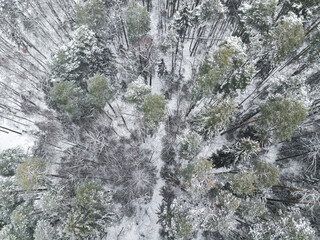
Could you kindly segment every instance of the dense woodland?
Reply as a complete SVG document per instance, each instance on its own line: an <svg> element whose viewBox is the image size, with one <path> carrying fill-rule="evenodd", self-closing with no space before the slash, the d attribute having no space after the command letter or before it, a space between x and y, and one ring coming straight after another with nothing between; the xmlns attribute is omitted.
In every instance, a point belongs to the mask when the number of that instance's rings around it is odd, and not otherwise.
<svg viewBox="0 0 320 240"><path fill-rule="evenodd" d="M109 239L113 240L164 239L173 240L208 239L274 239L303 240L320 238L320 6L319 0L30 0L0 0L0 145L5 146L8 135L23 138L32 143L32 147L20 146L4 149L0 154L0 240L54 240Z"/></svg>

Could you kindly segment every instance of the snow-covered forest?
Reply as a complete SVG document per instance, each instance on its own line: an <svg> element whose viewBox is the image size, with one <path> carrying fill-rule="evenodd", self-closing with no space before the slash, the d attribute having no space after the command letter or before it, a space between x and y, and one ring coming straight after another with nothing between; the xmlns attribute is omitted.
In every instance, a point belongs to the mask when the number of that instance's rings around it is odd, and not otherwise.
<svg viewBox="0 0 320 240"><path fill-rule="evenodd" d="M320 0L0 0L0 240L7 240L177 240L261 240L297 240L320 239Z"/></svg>

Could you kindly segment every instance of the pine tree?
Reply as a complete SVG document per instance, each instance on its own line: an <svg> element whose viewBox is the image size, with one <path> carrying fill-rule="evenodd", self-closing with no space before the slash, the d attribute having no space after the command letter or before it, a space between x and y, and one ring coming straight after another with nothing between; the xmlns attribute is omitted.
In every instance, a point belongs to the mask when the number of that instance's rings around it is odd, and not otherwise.
<svg viewBox="0 0 320 240"><path fill-rule="evenodd" d="M50 96L59 109L68 113L72 119L77 119L84 115L85 114L85 110L86 100L83 91L78 87L77 87L75 83L70 81L62 81L55 83L53 88L51 89Z"/></svg>
<svg viewBox="0 0 320 240"><path fill-rule="evenodd" d="M0 157L0 175L4 177L14 176L16 168L18 164L24 161L27 156L26 155L21 148L14 148L12 149L8 149L1 152Z"/></svg>
<svg viewBox="0 0 320 240"><path fill-rule="evenodd" d="M266 208L266 204L261 199L257 198L248 198L241 201L240 211L244 219L251 221L253 221L256 217L260 217L261 216L269 210Z"/></svg>
<svg viewBox="0 0 320 240"><path fill-rule="evenodd" d="M101 0L90 0L83 2L79 3L75 6L76 12L75 17L75 21L78 26L85 25L89 26L90 29L96 32L103 27L103 26L105 22L105 16L106 12L104 8L104 2Z"/></svg>
<svg viewBox="0 0 320 240"><path fill-rule="evenodd" d="M271 29L269 46L273 51L271 51L271 59L276 62L281 61L287 57L293 50L301 45L303 40L305 36L302 19L297 17L294 13L290 12L289 11L289 15L283 17L278 25Z"/></svg>
<svg viewBox="0 0 320 240"><path fill-rule="evenodd" d="M181 174L183 178L184 187L185 187L187 191L193 194L201 194L205 193L209 190L215 186L214 180L213 169L212 163L206 159L202 159L198 160L194 163L190 164L183 169L182 168Z"/></svg>
<svg viewBox="0 0 320 240"><path fill-rule="evenodd" d="M85 181L77 186L76 191L75 204L72 209L69 213L65 221L64 226L64 232L66 236L72 239L78 239L92 237L98 237L94 234L105 233L107 227L116 217L113 208L112 201L112 197L109 191L107 191L99 184L89 181Z"/></svg>
<svg viewBox="0 0 320 240"><path fill-rule="evenodd" d="M242 138L234 144L231 151L233 151L235 155L236 159L236 161L241 161L241 160L245 161L250 159L253 155L257 154L260 149L259 144L259 142L252 140L249 138Z"/></svg>
<svg viewBox="0 0 320 240"><path fill-rule="evenodd" d="M19 184L24 188L28 190L40 185L40 186L44 184L44 175L46 168L46 163L43 159L37 158L30 158L25 161L25 162L21 163L17 166L16 173L16 177Z"/></svg>
<svg viewBox="0 0 320 240"><path fill-rule="evenodd" d="M184 5L176 14L174 18L175 23L175 27L178 33L181 38L184 38L187 30L190 27L192 27L193 18L194 18L193 14L191 10L188 5Z"/></svg>
<svg viewBox="0 0 320 240"><path fill-rule="evenodd" d="M233 95L237 89L244 90L251 81L256 68L248 61L247 50L240 38L236 37L229 37L219 45L219 48L214 53L211 60L207 55L199 68L198 75L195 86L192 93L192 98L194 102L199 101L203 97L210 96L218 91Z"/></svg>
<svg viewBox="0 0 320 240"><path fill-rule="evenodd" d="M200 6L200 16L203 22L204 21L209 21L215 18L218 14L222 14L226 12L227 11L226 7L222 4L220 0L204 0Z"/></svg>
<svg viewBox="0 0 320 240"><path fill-rule="evenodd" d="M159 95L148 95L145 100L142 106L142 110L144 114L144 122L147 128L152 130L156 128L160 122L164 120L165 114L165 108L166 102L163 96Z"/></svg>
<svg viewBox="0 0 320 240"><path fill-rule="evenodd" d="M174 200L174 201L171 207L172 208L168 216L169 226L168 232L170 237L174 239L185 240L191 239L192 238L194 229L193 228L192 217L185 207L182 205L182 202Z"/></svg>
<svg viewBox="0 0 320 240"><path fill-rule="evenodd" d="M181 137L179 141L179 145L180 145L179 149L179 153L180 157L188 160L192 160L200 151L201 147L200 145L202 140L200 135L195 132L185 131Z"/></svg>
<svg viewBox="0 0 320 240"><path fill-rule="evenodd" d="M136 104L138 108L142 105L145 99L151 92L151 87L146 84L145 84L144 80L140 75L137 80L134 81L129 84L128 89L125 96L128 101Z"/></svg>
<svg viewBox="0 0 320 240"><path fill-rule="evenodd" d="M196 132L197 132L204 136L205 139L210 138L217 134L224 129L226 125L229 121L231 116L235 109L235 104L231 98L227 98L220 101L214 105L208 105L203 108L191 121L192 122Z"/></svg>
<svg viewBox="0 0 320 240"><path fill-rule="evenodd" d="M265 162L261 161L256 161L255 164L254 168L258 176L257 183L257 187L260 188L262 187L265 188L271 187L279 182L279 170L270 163Z"/></svg>
<svg viewBox="0 0 320 240"><path fill-rule="evenodd" d="M301 214L298 209L290 209L290 212L284 212L274 218L270 221L262 221L253 225L250 229L249 235L249 239L259 240L268 239L292 239L303 240L312 239L315 233L311 226L309 221L305 218L301 216Z"/></svg>
<svg viewBox="0 0 320 240"><path fill-rule="evenodd" d="M253 28L263 33L268 31L274 20L274 16L277 8L278 0L259 0L252 3L254 4L243 3L241 7L240 8L240 13L241 21L244 26L244 27L248 29Z"/></svg>
<svg viewBox="0 0 320 240"><path fill-rule="evenodd" d="M242 172L237 174L231 178L231 187L234 193L238 195L251 195L254 191L256 189L254 185L255 181L256 181L257 177L253 171L248 171L246 172Z"/></svg>
<svg viewBox="0 0 320 240"><path fill-rule="evenodd" d="M140 6L135 0L131 0L128 5L128 7L125 13L125 16L127 27L128 36L130 43L134 44L138 41L140 37L144 35L149 31L150 27L150 18L149 14L144 7Z"/></svg>
<svg viewBox="0 0 320 240"><path fill-rule="evenodd" d="M20 205L12 212L11 217L11 223L13 230L15 236L19 239L32 240L33 238L33 234L36 222L35 215L33 215L34 210L31 204L27 204L23 205Z"/></svg>
<svg viewBox="0 0 320 240"><path fill-rule="evenodd" d="M304 120L307 116L307 109L297 100L289 98L277 98L269 100L265 105L261 106L261 119L258 123L257 127L261 134L261 136L265 137L270 136L270 132L272 132L275 139L280 141L286 139L291 139L291 135L296 129L299 123Z"/></svg>
<svg viewBox="0 0 320 240"><path fill-rule="evenodd" d="M0 181L0 227L11 222L10 217L12 213L16 208L18 206L24 202L24 200L18 191L16 191L17 187L16 186L13 178L7 178Z"/></svg>
<svg viewBox="0 0 320 240"><path fill-rule="evenodd" d="M46 220L39 220L37 223L34 233L34 240L52 240L57 239L57 238L54 227Z"/></svg>
<svg viewBox="0 0 320 240"><path fill-rule="evenodd" d="M45 213L52 217L61 214L65 209L63 205L64 203L65 198L66 198L64 194L65 189L62 188L58 189L60 188L56 189L51 189L43 193L39 201L39 208Z"/></svg>
<svg viewBox="0 0 320 240"><path fill-rule="evenodd" d="M98 73L91 78L89 78L88 83L88 88L89 100L91 104L95 107L99 109L103 109L106 103L112 99L114 91L110 84L110 83L105 76Z"/></svg>
<svg viewBox="0 0 320 240"><path fill-rule="evenodd" d="M73 81L84 90L86 90L86 80L98 72L102 74L109 71L112 67L109 60L111 54L106 45L101 42L96 36L95 32L89 29L88 26L82 25L75 30L73 34L73 39L68 44L61 47L53 57L50 66L51 74L50 79L52 82L63 81Z"/></svg>
<svg viewBox="0 0 320 240"><path fill-rule="evenodd" d="M1 239L12 240L20 240L14 233L14 231L11 225L7 225L3 227L0 232L0 237Z"/></svg>

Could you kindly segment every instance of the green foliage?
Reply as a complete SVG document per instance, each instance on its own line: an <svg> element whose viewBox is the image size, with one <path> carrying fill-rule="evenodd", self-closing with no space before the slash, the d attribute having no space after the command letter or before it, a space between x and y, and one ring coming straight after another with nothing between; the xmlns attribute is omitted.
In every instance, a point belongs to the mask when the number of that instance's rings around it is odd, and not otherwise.
<svg viewBox="0 0 320 240"><path fill-rule="evenodd" d="M43 185L44 181L44 173L46 169L46 163L43 159L37 158L30 158L25 161L25 162L21 163L17 166L16 173L16 177L19 184L24 188L28 190L29 190L39 185Z"/></svg>
<svg viewBox="0 0 320 240"><path fill-rule="evenodd" d="M175 213L173 218L172 219L173 225L172 227L175 232L177 239L181 239L186 240L190 239L192 236L192 223L190 219L186 213L176 212L178 213Z"/></svg>
<svg viewBox="0 0 320 240"><path fill-rule="evenodd" d="M125 96L128 101L129 102L137 104L138 108L141 107L141 106L145 100L146 96L150 94L151 92L151 87L146 84L145 84L144 80L140 75L137 80L134 81L129 84L128 89Z"/></svg>
<svg viewBox="0 0 320 240"><path fill-rule="evenodd" d="M50 189L43 194L42 195L39 201L39 206L41 210L50 216L54 216L59 215L60 212L64 210L63 205L64 195L63 193L64 189L57 189L59 190L54 189Z"/></svg>
<svg viewBox="0 0 320 240"><path fill-rule="evenodd" d="M19 239L32 240L33 238L33 234L36 220L34 215L32 215L33 211L33 207L30 205L20 205L12 212L11 217L11 223L13 230L15 236Z"/></svg>
<svg viewBox="0 0 320 240"><path fill-rule="evenodd" d="M34 233L34 240L53 240L57 239L56 235L55 230L47 220L39 220L37 223Z"/></svg>
<svg viewBox="0 0 320 240"><path fill-rule="evenodd" d="M194 21L195 21L195 15L194 17L191 8L192 7L187 5L189 4L184 4L180 10L176 12L176 14L174 20L174 25L177 32L182 38L184 37L187 29L192 26Z"/></svg>
<svg viewBox="0 0 320 240"><path fill-rule="evenodd" d="M10 222L10 217L12 213L16 208L18 206L24 202L23 198L22 197L16 190L16 186L14 183L14 179L12 178L7 178L0 181L0 229L3 225L11 223Z"/></svg>
<svg viewBox="0 0 320 240"><path fill-rule="evenodd" d="M249 138L242 138L232 147L232 151L234 152L238 162L238 160L243 160L245 160L244 161L249 159L254 155L260 150L259 142L252 140Z"/></svg>
<svg viewBox="0 0 320 240"><path fill-rule="evenodd" d="M144 113L144 122L147 128L151 129L151 130L156 128L160 122L164 120L165 116L165 108L166 102L163 96L159 95L148 95L145 100L142 106L142 110Z"/></svg>
<svg viewBox="0 0 320 240"><path fill-rule="evenodd" d="M256 181L257 177L254 172L250 171L246 171L248 172L242 172L237 174L231 178L231 187L234 193L238 195L248 195L252 194L255 189L254 182Z"/></svg>
<svg viewBox="0 0 320 240"><path fill-rule="evenodd" d="M98 73L93 76L94 77L89 78L88 83L89 100L94 107L101 109L105 106L106 102L110 100L113 96L113 90L111 86L110 87L110 82L107 80L105 76Z"/></svg>
<svg viewBox="0 0 320 240"><path fill-rule="evenodd" d="M148 32L150 28L150 16L149 14L144 7L140 6L136 1L132 0L128 3L128 7L125 13L125 17L127 26L127 30L129 41L133 44L138 41L140 37Z"/></svg>
<svg viewBox="0 0 320 240"><path fill-rule="evenodd" d="M15 236L14 231L11 225L7 225L3 227L0 232L0 239L11 240L21 240Z"/></svg>
<svg viewBox="0 0 320 240"><path fill-rule="evenodd" d="M306 119L307 115L307 109L297 100L292 99L288 98L276 98L269 101L261 107L261 112L262 116L259 122L257 127L262 136L266 137L271 134L267 132L272 132L275 139L281 141L285 139L291 139L291 135L297 128L299 123Z"/></svg>
<svg viewBox="0 0 320 240"><path fill-rule="evenodd" d="M0 157L0 175L4 177L14 176L16 168L19 163L23 162L26 157L26 155L21 148L11 148L13 149L8 149L1 152Z"/></svg>
<svg viewBox="0 0 320 240"><path fill-rule="evenodd" d="M173 206L169 216L169 235L174 239L184 240L188 240L192 238L193 233L193 229L192 218L188 212L181 203L182 202L178 202L174 201Z"/></svg>
<svg viewBox="0 0 320 240"><path fill-rule="evenodd" d="M215 186L214 183L213 174L212 169L213 171L212 163L209 161L205 159L201 159L194 163L195 164L190 164L185 168L182 171L183 180L186 190L193 194L201 194L206 192L210 189Z"/></svg>
<svg viewBox="0 0 320 240"><path fill-rule="evenodd" d="M241 213L244 219L246 219L250 221L254 220L257 217L261 216L268 211L265 205L266 204L259 199L251 198L249 199L243 200L241 203L241 208L240 206Z"/></svg>
<svg viewBox="0 0 320 240"><path fill-rule="evenodd" d="M108 61L108 56L106 47L99 42L94 32L88 28L89 27L84 25L79 27L74 31L73 38L67 45L61 47L53 57L50 65L51 75L50 79L54 82L64 81L73 81L84 90L85 90L86 86L85 81L89 76L93 76L98 71L104 74L106 66L106 61Z"/></svg>
<svg viewBox="0 0 320 240"><path fill-rule="evenodd" d="M219 14L222 14L227 11L226 10L224 6L221 2L220 0L205 0L200 6L200 16L203 22L204 21L209 21L214 18Z"/></svg>
<svg viewBox="0 0 320 240"><path fill-rule="evenodd" d="M68 214L67 218L64 223L64 229L63 229L65 234L68 239L88 239L91 235L97 226L96 225L95 221L94 216L84 209L78 208L73 208Z"/></svg>
<svg viewBox="0 0 320 240"><path fill-rule="evenodd" d="M240 38L234 37L232 37L220 44L218 49L214 54L214 63L216 63L221 70L225 72L225 71L238 68L242 66L245 63L246 59L246 55L244 46Z"/></svg>
<svg viewBox="0 0 320 240"><path fill-rule="evenodd" d="M220 191L218 194L217 198L216 196L216 201L215 203L218 208L224 211L229 212L233 212L237 210L240 204L240 200L231 193L227 191Z"/></svg>
<svg viewBox="0 0 320 240"><path fill-rule="evenodd" d="M86 182L79 184L76 189L76 201L79 206L84 207L95 207L101 204L100 200L101 201L102 200L100 195L102 192L102 186L93 182L87 181ZM93 205L90 204L95 204Z"/></svg>
<svg viewBox="0 0 320 240"><path fill-rule="evenodd" d="M51 99L54 101L59 109L66 112L70 115L72 119L77 119L84 115L85 98L83 93L81 89L80 88L76 86L74 82L66 81L62 81L55 83L54 87L51 89L50 94Z"/></svg>
<svg viewBox="0 0 320 240"><path fill-rule="evenodd" d="M262 32L267 31L270 26L272 25L278 2L278 0L258 0L251 4L243 3L240 9L241 13L240 12L241 21L246 28L248 28L252 27Z"/></svg>
<svg viewBox="0 0 320 240"><path fill-rule="evenodd" d="M199 135L195 132L185 132L181 138L180 137L179 146L179 153L180 157L186 159L190 160L194 158L200 151L201 146L200 145L202 140L200 135Z"/></svg>
<svg viewBox="0 0 320 240"><path fill-rule="evenodd" d="M306 218L302 217L298 210L299 209L292 209L291 212L285 212L280 214L280 216L277 216L270 221L262 221L253 225L250 230L249 234L249 239L256 240L273 239L277 239L292 240L290 239L299 240L306 240L311 239L314 235L314 231L310 225L310 222Z"/></svg>
<svg viewBox="0 0 320 240"><path fill-rule="evenodd" d="M193 88L192 97L194 102L199 101L202 97L209 96L213 92L215 88L219 83L221 79L221 75L222 75L221 71L217 66L213 66L213 64L209 59L207 56L201 65L200 65L198 73L198 76L196 80L196 86L194 90Z"/></svg>
<svg viewBox="0 0 320 240"><path fill-rule="evenodd" d="M281 23L276 26L271 30L270 39L270 46L274 51L271 58L276 60L274 61L280 61L286 58L293 50L301 45L303 40L305 36L302 20L293 13L291 11L288 15L282 18Z"/></svg>
<svg viewBox="0 0 320 240"><path fill-rule="evenodd" d="M279 173L280 175L278 168L275 167L270 163L265 162L261 161L257 161L256 160L254 169L255 169L257 176L258 174L257 185L258 187L262 187L266 188L271 187L279 182Z"/></svg>
<svg viewBox="0 0 320 240"><path fill-rule="evenodd" d="M64 224L64 232L66 236L72 239L86 239L90 237L88 236L94 237L96 233L100 232L101 233L106 232L106 229L111 222L115 219L115 214L113 208L112 201L112 197L109 191L104 190L102 186L94 182L89 181L85 181L77 186L76 191L76 195L74 205L72 209L69 213L67 218Z"/></svg>
<svg viewBox="0 0 320 240"><path fill-rule="evenodd" d="M246 48L239 37L230 37L220 44L218 49L214 53L211 61L208 56L203 61L199 68L195 86L192 93L192 99L194 102L199 101L202 97L211 96L215 91L219 90L227 94L234 94L237 89L242 90L249 84L255 71L254 65L247 61L248 57L246 53Z"/></svg>
<svg viewBox="0 0 320 240"><path fill-rule="evenodd" d="M75 21L78 26L85 25L89 26L89 28L95 31L96 31L102 28L103 26L106 12L104 10L104 4L102 0L87 0L89 1L82 2L75 5L76 12L75 17Z"/></svg>
<svg viewBox="0 0 320 240"><path fill-rule="evenodd" d="M217 134L224 129L236 107L232 99L231 98L227 98L220 101L214 105L207 105L193 118L192 122L194 125L195 131L202 135L206 138L210 138Z"/></svg>

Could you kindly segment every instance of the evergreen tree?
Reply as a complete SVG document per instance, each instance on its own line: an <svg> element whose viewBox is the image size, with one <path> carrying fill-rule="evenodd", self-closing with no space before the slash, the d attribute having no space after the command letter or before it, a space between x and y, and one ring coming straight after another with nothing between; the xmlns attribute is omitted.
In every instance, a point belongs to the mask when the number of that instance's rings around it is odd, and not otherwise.
<svg viewBox="0 0 320 240"><path fill-rule="evenodd" d="M192 217L185 207L183 205L182 206L180 201L175 200L172 205L172 208L168 216L168 225L169 227L168 232L170 237L174 239L185 240L191 239L193 235L193 228Z"/></svg>
<svg viewBox="0 0 320 240"><path fill-rule="evenodd" d="M304 120L307 116L307 110L298 100L287 98L277 98L269 100L265 105L261 106L261 119L258 123L258 129L264 138L270 136L270 132L272 132L276 140L291 139L291 135L296 129L299 123Z"/></svg>
<svg viewBox="0 0 320 240"><path fill-rule="evenodd" d="M68 113L72 119L78 119L85 114L85 110L86 100L83 91L78 87L77 87L75 83L70 81L61 81L56 83L55 83L53 88L51 89L50 96L51 98L55 103L59 109Z"/></svg>
<svg viewBox="0 0 320 240"><path fill-rule="evenodd" d="M151 92L151 87L146 84L145 84L144 80L140 75L137 80L134 81L129 84L128 89L126 93L126 98L129 102L134 103L136 104L138 108L141 107L141 103L142 105L144 101L148 94L149 95Z"/></svg>
<svg viewBox="0 0 320 240"><path fill-rule="evenodd" d="M40 185L40 186L44 184L44 173L46 169L46 164L44 160L39 158L30 158L25 161L25 162L21 163L17 166L16 173L16 177L19 184L24 188L28 190Z"/></svg>
<svg viewBox="0 0 320 240"><path fill-rule="evenodd" d="M193 18L194 18L192 11L189 7L188 5L184 5L176 14L174 20L176 29L181 38L185 38L184 37L188 28L191 27L192 27Z"/></svg>
<svg viewBox="0 0 320 240"><path fill-rule="evenodd" d="M310 222L306 218L302 217L298 209L291 209L291 212L284 212L279 214L281 215L276 217L270 221L262 221L253 225L250 230L249 235L250 239L258 240L267 239L292 239L303 240L312 239L313 235L314 235L314 231L310 225Z"/></svg>
<svg viewBox="0 0 320 240"><path fill-rule="evenodd" d="M228 98L220 101L214 105L208 105L203 108L192 120L193 125L196 131L202 135L206 138L210 138L217 134L224 129L230 118L235 109L235 105L232 99Z"/></svg>
<svg viewBox="0 0 320 240"><path fill-rule="evenodd" d="M191 160L200 152L201 146L200 147L201 141L201 136L194 132L185 131L183 135L181 137L179 141L179 146L180 144L179 151L180 157L189 160Z"/></svg>
<svg viewBox="0 0 320 240"><path fill-rule="evenodd" d="M238 195L249 195L253 193L256 188L255 188L254 184L257 178L256 174L252 171L248 171L246 172L242 172L237 174L233 177L231 179L231 187L234 193Z"/></svg>
<svg viewBox="0 0 320 240"><path fill-rule="evenodd" d="M125 16L127 27L128 36L130 43L134 44L135 43L139 40L139 38L148 32L150 28L150 18L149 14L144 7L140 6L135 0L131 0L128 5L128 8L126 9Z"/></svg>
<svg viewBox="0 0 320 240"><path fill-rule="evenodd" d="M0 239L13 240L21 240L14 234L13 227L11 225L7 225L3 227L0 232Z"/></svg>
<svg viewBox="0 0 320 240"><path fill-rule="evenodd" d="M249 29L252 28L258 30L263 33L268 31L274 20L274 16L277 8L278 0L259 0L252 3L254 4L243 3L240 9L241 14L240 12L241 21L245 28Z"/></svg>
<svg viewBox="0 0 320 240"><path fill-rule="evenodd" d="M279 182L279 170L270 163L265 162L261 161L256 161L254 170L255 169L257 176L258 174L257 185L258 187L262 187L266 188L271 187Z"/></svg>
<svg viewBox="0 0 320 240"><path fill-rule="evenodd" d="M160 122L164 120L165 114L165 108L166 102L163 96L159 95L148 95L145 100L142 106L142 110L144 113L144 122L147 128L152 130L156 128Z"/></svg>
<svg viewBox="0 0 320 240"><path fill-rule="evenodd" d="M194 163L190 164L181 171L181 174L183 178L183 182L185 187L187 191L193 194L201 194L205 193L209 190L215 186L214 181L214 177L213 172L212 163L205 159L201 159Z"/></svg>
<svg viewBox="0 0 320 240"><path fill-rule="evenodd" d="M66 236L72 239L78 239L92 237L98 237L94 234L105 233L107 227L116 217L113 208L112 201L112 197L109 191L107 191L99 184L89 181L85 181L77 186L76 191L75 203L64 224L64 232Z"/></svg>
<svg viewBox="0 0 320 240"><path fill-rule="evenodd" d="M90 29L96 32L104 26L106 12L104 8L104 2L101 0L88 0L90 1L86 1L76 4L75 9L76 9L75 20L78 26L85 25L89 26Z"/></svg>
<svg viewBox="0 0 320 240"><path fill-rule="evenodd" d="M242 160L245 161L250 159L253 155L257 154L260 149L259 144L259 142L252 140L249 138L241 138L240 140L236 142L232 148L233 153L234 152L236 159L236 161Z"/></svg>
<svg viewBox="0 0 320 240"><path fill-rule="evenodd" d="M226 12L227 11L226 7L222 4L220 0L204 0L200 6L200 16L203 22L204 21L209 21L216 17L218 14L222 14Z"/></svg>
<svg viewBox="0 0 320 240"><path fill-rule="evenodd" d="M64 211L65 211L64 202L65 198L64 193L65 189L62 188L58 189L51 189L42 194L42 195L39 201L39 206L42 211L51 217L56 216L60 214Z"/></svg>
<svg viewBox="0 0 320 240"><path fill-rule="evenodd" d="M53 240L57 239L57 237L55 231L55 230L48 221L44 220L39 220L37 223L34 233L34 240Z"/></svg>
<svg viewBox="0 0 320 240"><path fill-rule="evenodd" d="M297 17L294 13L291 12L287 15L282 18L280 23L271 30L270 37L269 46L273 51L271 51L271 59L276 62L281 61L287 57L293 50L301 45L303 40L305 36L302 19Z"/></svg>
<svg viewBox="0 0 320 240"><path fill-rule="evenodd" d="M19 239L32 240L33 238L33 234L36 222L35 215L33 215L34 210L31 204L23 204L25 205L20 205L12 212L11 217L11 223L13 230L14 235Z"/></svg>
<svg viewBox="0 0 320 240"><path fill-rule="evenodd" d="M87 27L89 26L82 25L75 30L73 34L73 39L68 44L61 47L53 57L50 66L51 74L50 81L55 82L64 80L69 81L73 81L84 90L86 90L86 80L97 72L103 74L113 67L109 64L110 52L103 43L99 41L94 32Z"/></svg>
<svg viewBox="0 0 320 240"><path fill-rule="evenodd" d="M113 96L113 89L110 84L110 83L105 76L98 73L91 78L89 78L88 83L89 100L92 105L97 108L102 109L103 109L106 103L107 102L111 100Z"/></svg>
<svg viewBox="0 0 320 240"><path fill-rule="evenodd" d="M16 191L16 186L13 178L7 178L0 181L0 229L3 225L10 224L10 217L12 213L16 208L18 206L24 202L23 198L22 197L18 191Z"/></svg>
<svg viewBox="0 0 320 240"><path fill-rule="evenodd" d="M227 94L234 94L237 89L242 90L250 83L255 69L253 65L248 62L248 57L246 53L246 48L239 37L232 37L228 38L220 44L218 49L214 53L212 59L207 56L199 68L198 76L196 82L195 88L192 95L193 101L199 101L203 97L210 96L218 90Z"/></svg>
<svg viewBox="0 0 320 240"><path fill-rule="evenodd" d="M1 152L0 157L0 175L4 177L14 176L16 168L18 164L24 161L26 157L26 155L21 148L11 148L13 149L8 149Z"/></svg>
<svg viewBox="0 0 320 240"><path fill-rule="evenodd" d="M257 217L259 217L266 213L268 210L266 207L266 205L261 199L257 198L248 198L241 201L241 205L240 207L241 213L244 219L251 221L252 221Z"/></svg>

